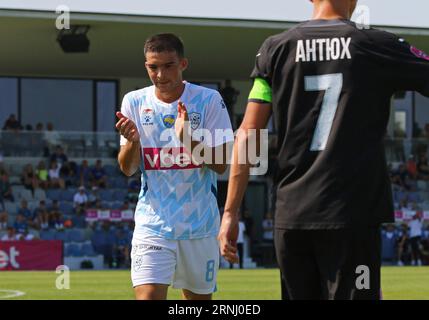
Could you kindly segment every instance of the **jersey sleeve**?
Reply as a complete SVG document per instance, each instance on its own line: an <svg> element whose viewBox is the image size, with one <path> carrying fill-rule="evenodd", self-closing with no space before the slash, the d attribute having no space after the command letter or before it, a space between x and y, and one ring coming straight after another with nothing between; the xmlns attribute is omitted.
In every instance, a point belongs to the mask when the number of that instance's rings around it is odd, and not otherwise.
<svg viewBox="0 0 429 320"><path fill-rule="evenodd" d="M124 96L121 107L121 112L124 116L128 118L132 118L131 107L131 103L129 99L129 95L128 94ZM126 144L127 143L127 139L123 136L121 134L120 139L120 145L122 146Z"/></svg>
<svg viewBox="0 0 429 320"><path fill-rule="evenodd" d="M272 72L272 59L271 46L272 41L269 37L262 45L258 52L256 56L255 65L250 77L253 79L260 78L264 80L271 86Z"/></svg>
<svg viewBox="0 0 429 320"><path fill-rule="evenodd" d="M234 140L234 138L231 123L227 109L225 104L220 94L217 91L213 96L210 103L207 107L204 120L204 129L209 130L211 139L206 140L206 145L210 147L216 147Z"/></svg>
<svg viewBox="0 0 429 320"><path fill-rule="evenodd" d="M408 43L403 39L388 33L382 33L382 39L378 39L377 43L379 43L379 53L387 63L386 75L387 77L386 81L390 83L394 91L409 91L407 90L417 91L426 96L429 96L429 55Z"/></svg>

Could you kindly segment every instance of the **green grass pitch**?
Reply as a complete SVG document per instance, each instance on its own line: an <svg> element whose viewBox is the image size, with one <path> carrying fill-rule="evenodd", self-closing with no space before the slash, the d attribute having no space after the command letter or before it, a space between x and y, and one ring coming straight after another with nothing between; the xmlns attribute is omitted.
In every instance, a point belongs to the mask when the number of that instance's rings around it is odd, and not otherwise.
<svg viewBox="0 0 429 320"><path fill-rule="evenodd" d="M56 285L56 280L58 276L54 271L42 272L0 272L0 299L28 299L35 300L39 299L50 300L77 299L81 300L130 299L134 298L129 271L122 270L118 271L70 271L70 290L57 290ZM280 298L279 271L274 269L231 270L222 268L219 273L218 284L218 291L214 296L214 300L227 300L231 299L244 300L276 300ZM422 299L429 300L429 267L383 267L382 272L382 284L384 299L389 300ZM181 299L180 290L170 289L168 299ZM24 294L16 297L18 293Z"/></svg>

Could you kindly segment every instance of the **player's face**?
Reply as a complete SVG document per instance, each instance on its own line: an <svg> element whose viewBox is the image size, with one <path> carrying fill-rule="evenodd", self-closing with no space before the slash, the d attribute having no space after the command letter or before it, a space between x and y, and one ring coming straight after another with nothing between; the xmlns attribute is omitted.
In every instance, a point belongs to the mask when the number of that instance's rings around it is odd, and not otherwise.
<svg viewBox="0 0 429 320"><path fill-rule="evenodd" d="M152 82L159 91L165 93L174 92L177 88L181 86L183 79L182 74L188 65L187 59L179 57L176 52L146 52L146 61L145 65L149 76Z"/></svg>

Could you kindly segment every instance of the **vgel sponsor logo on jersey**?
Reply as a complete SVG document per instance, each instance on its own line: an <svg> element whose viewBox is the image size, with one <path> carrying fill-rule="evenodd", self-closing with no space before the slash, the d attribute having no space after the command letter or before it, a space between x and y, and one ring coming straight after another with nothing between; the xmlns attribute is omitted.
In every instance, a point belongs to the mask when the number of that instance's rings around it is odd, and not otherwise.
<svg viewBox="0 0 429 320"><path fill-rule="evenodd" d="M145 170L175 170L192 169L201 167L201 165L195 164L192 160L191 153L190 155L189 151L182 147L166 147L164 148L143 148L143 152L144 166Z"/></svg>
<svg viewBox="0 0 429 320"><path fill-rule="evenodd" d="M346 38L343 37L339 38L314 39L304 40L298 40L297 47L296 58L296 62L311 62L328 61L337 60L352 59L350 50L350 46L352 38L350 37Z"/></svg>

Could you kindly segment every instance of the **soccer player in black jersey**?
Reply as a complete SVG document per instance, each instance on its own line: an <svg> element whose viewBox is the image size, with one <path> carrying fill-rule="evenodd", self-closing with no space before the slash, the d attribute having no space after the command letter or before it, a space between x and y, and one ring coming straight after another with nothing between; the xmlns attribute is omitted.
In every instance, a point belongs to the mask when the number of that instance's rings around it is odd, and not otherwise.
<svg viewBox="0 0 429 320"><path fill-rule="evenodd" d="M269 37L263 44L256 57L256 64L251 76L255 80L240 132L234 146L234 162L231 168L227 200L219 237L222 255L229 261L236 261L236 237L239 207L248 182L249 166L237 164L238 154L248 139L248 129L261 129L266 127L269 118L272 113L278 136L278 171L275 175L277 197L275 219L275 242L277 258L290 299L378 299L380 291L380 227L382 223L394 221L391 191L383 143L389 116L391 97L397 91L414 90L429 97L429 56L392 34L370 28L361 28L349 20L356 6L356 0L313 0L314 12L313 18L286 32Z"/></svg>

